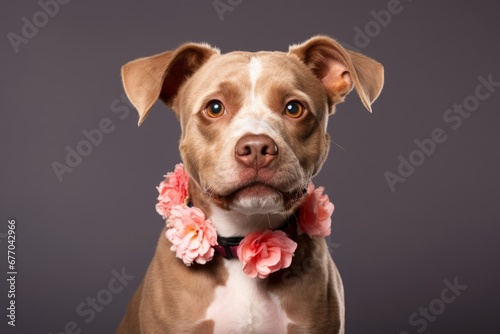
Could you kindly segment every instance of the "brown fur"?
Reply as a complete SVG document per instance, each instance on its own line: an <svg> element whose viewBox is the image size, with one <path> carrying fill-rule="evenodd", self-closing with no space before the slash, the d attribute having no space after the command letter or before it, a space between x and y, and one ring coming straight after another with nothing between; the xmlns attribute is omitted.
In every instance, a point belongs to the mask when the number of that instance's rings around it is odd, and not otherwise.
<svg viewBox="0 0 500 334"><path fill-rule="evenodd" d="M282 224L284 219L293 214L304 198L304 191L310 179L318 173L328 154L330 140L326 130L327 117L334 113L336 107L354 87L368 111L381 90L383 83L383 67L377 62L363 55L347 50L328 37L317 36L300 45L291 46L289 52L234 52L223 55L216 49L204 44L188 43L174 50L130 62L121 69L126 94L139 111L139 125L144 120L155 101L160 98L177 113L181 126L180 150L183 163L190 176L189 193L191 201L210 218L213 205L230 211L246 182L260 182L279 194L283 202L283 211L276 215L269 215L269 224ZM127 312L116 333L213 333L216 324L210 319L205 319L206 310L214 300L216 287L225 286L229 275L222 258L217 255L208 264L185 266L170 250L171 243L165 238L163 229L155 254L144 279L131 301ZM257 283L263 295L272 294L278 296L282 308L293 323L288 326L288 334L344 333L344 298L341 278L331 258L324 238L311 237L304 235L294 237L298 245L291 266L275 273ZM256 172L234 163L234 140L232 136L238 122L251 112L259 117L260 110L244 110L253 86L254 94L262 99L267 112L266 119L275 133L273 138L280 151L269 166ZM293 100L305 106L304 114L295 120L284 115L285 104ZM210 118L204 110L211 100L220 100L228 113L216 118ZM250 81L247 68L252 56L259 59L262 70L254 87Z"/></svg>
<svg viewBox="0 0 500 334"><path fill-rule="evenodd" d="M186 266L174 256L170 249L171 245L165 237L166 228L160 236L155 254L144 279L132 300L126 315L119 327L117 333L163 333L167 334L188 333L204 333L195 331L195 328L210 328L208 322L200 321L213 297L213 291L216 286L224 283L227 274L221 264L222 258L216 257L205 265L198 265L194 264L190 267Z"/></svg>

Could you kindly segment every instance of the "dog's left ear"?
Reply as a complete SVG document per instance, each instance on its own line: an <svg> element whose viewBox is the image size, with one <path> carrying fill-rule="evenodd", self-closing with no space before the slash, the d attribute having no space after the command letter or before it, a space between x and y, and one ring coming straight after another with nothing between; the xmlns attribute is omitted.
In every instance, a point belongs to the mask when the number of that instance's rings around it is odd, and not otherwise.
<svg viewBox="0 0 500 334"><path fill-rule="evenodd" d="M347 50L334 40L325 36L316 36L301 44L290 46L289 54L297 56L300 60L304 62L323 83L329 93L332 103L330 107L330 112L333 112L333 105L344 101L345 95L352 91L353 85L367 110L371 111L371 105L379 95L382 89L384 81L384 70L382 65L378 62L357 52Z"/></svg>
<svg viewBox="0 0 500 334"><path fill-rule="evenodd" d="M160 98L167 106L171 107L176 96L180 88L186 81L190 77L211 57L220 54L219 50L203 43L187 43L172 51L168 51L151 56L140 58L130 62L124 65L121 70L122 80L125 91L132 104L135 106L139 114L138 126L144 121L149 111L155 102Z"/></svg>

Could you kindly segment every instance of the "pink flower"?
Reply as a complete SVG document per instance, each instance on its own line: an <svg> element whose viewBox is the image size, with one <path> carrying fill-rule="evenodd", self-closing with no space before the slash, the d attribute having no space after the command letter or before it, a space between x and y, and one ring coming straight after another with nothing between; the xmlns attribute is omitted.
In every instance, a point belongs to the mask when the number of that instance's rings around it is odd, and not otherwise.
<svg viewBox="0 0 500 334"><path fill-rule="evenodd" d="M175 205L183 204L188 196L188 181L189 177L187 173L186 173L182 164L176 164L174 172L171 172L164 176L165 180L161 182L157 189L159 193L157 200L156 209L159 214L165 219L169 217L171 209Z"/></svg>
<svg viewBox="0 0 500 334"><path fill-rule="evenodd" d="M243 270L248 276L253 277L265 278L270 274L283 268L289 267L291 263L293 254L297 247L297 243L287 237L284 231L274 231L266 230L263 232L250 233L241 241L237 249L238 256L243 265Z"/></svg>
<svg viewBox="0 0 500 334"><path fill-rule="evenodd" d="M312 236L325 237L331 234L331 215L333 214L334 208L333 203L329 201L328 195L322 195L324 188L322 187L315 189L313 184L310 182L308 189L308 194L306 199L300 208L299 217L299 234L304 232Z"/></svg>
<svg viewBox="0 0 500 334"><path fill-rule="evenodd" d="M175 252L177 257L181 259L188 266L195 262L200 264L204 264L212 259L214 252L214 247L217 243L217 235L214 227L209 220L206 220L204 214L200 209L193 207L189 207L185 205L176 205L171 208L170 215L168 219L166 237L172 243L171 250Z"/></svg>

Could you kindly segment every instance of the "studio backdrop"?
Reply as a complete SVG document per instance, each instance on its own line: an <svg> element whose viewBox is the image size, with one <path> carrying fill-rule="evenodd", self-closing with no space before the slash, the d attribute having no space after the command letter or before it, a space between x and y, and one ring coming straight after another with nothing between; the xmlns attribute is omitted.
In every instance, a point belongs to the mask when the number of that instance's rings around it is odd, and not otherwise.
<svg viewBox="0 0 500 334"><path fill-rule="evenodd" d="M324 186L335 206L329 249L341 273L345 288L347 333L472 333L498 333L500 226L499 196L500 46L498 41L500 5L492 1L435 1L413 0L340 1L253 1L249 0L97 1L42 0L38 1L4 1L1 6L0 173L0 203L1 333L113 333L149 264L165 221L155 211L158 183L180 160L178 148L180 128L174 113L159 101L139 128L137 111L130 104L121 85L120 67L128 61L172 49L186 42L206 42L224 51L284 50L317 34L329 35L346 47L378 60L385 66L385 85L379 99L372 105L373 113L367 112L357 95L352 92L329 120L328 128L332 141L328 159L314 183Z"/></svg>

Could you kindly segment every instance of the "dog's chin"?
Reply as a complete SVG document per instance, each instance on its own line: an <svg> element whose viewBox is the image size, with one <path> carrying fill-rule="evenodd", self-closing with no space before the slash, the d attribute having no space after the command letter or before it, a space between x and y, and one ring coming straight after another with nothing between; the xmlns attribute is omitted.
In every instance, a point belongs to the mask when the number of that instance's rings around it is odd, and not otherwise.
<svg viewBox="0 0 500 334"><path fill-rule="evenodd" d="M284 192L270 185L263 183L257 182L252 184L246 185L232 191L226 195L219 195L213 192L209 192L209 197L213 203L225 209L242 213L249 215L258 214L263 214L278 213L285 214L291 212L301 200L306 193L307 189L299 189L289 192Z"/></svg>
<svg viewBox="0 0 500 334"><path fill-rule="evenodd" d="M248 215L257 214L279 213L284 211L283 195L279 191L261 184L243 188L235 193L229 206L231 210L243 213Z"/></svg>

